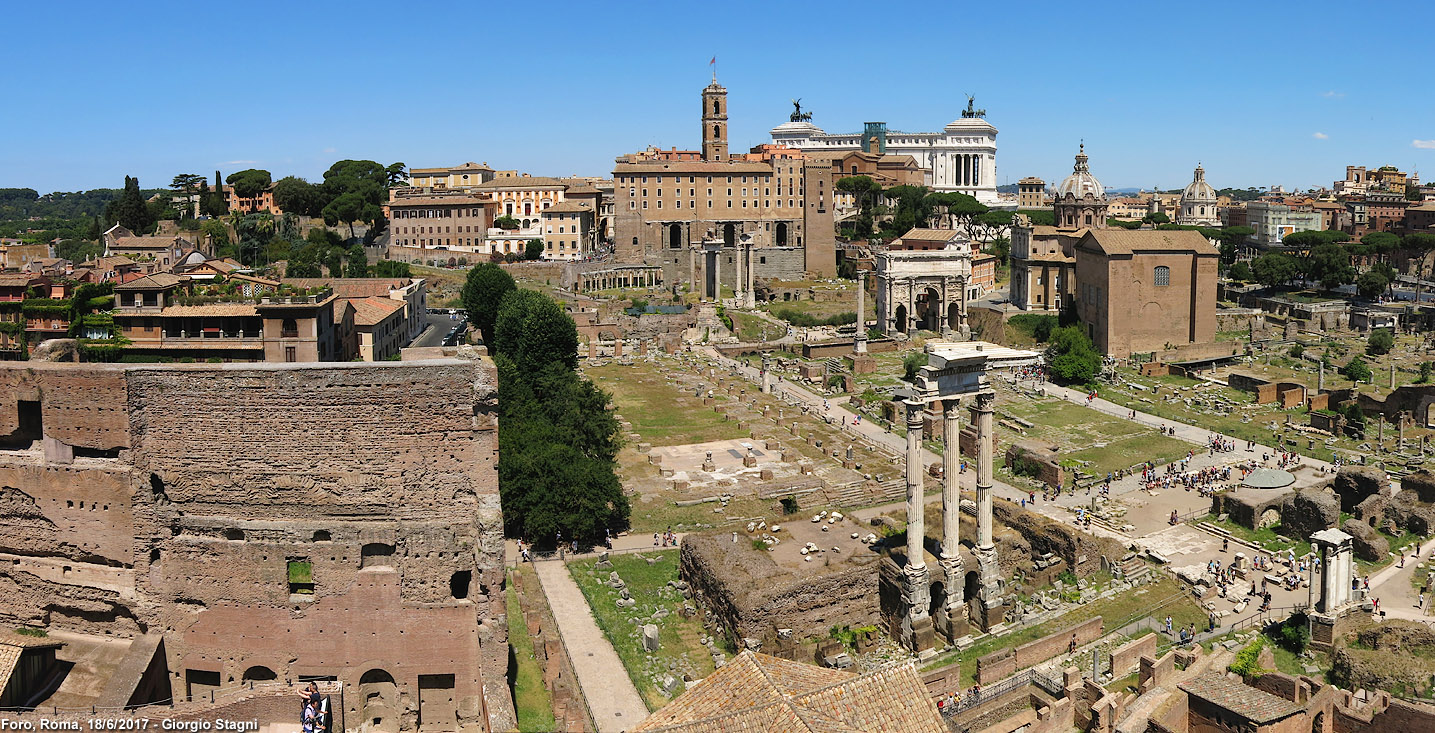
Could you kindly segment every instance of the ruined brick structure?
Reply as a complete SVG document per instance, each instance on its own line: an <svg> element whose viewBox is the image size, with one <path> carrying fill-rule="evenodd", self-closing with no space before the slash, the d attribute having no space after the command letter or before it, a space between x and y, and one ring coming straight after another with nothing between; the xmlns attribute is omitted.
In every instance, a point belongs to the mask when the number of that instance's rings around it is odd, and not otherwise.
<svg viewBox="0 0 1435 733"><path fill-rule="evenodd" d="M426 728L473 731L504 730L514 721L505 681L507 659L500 509L496 475L496 376L490 362L453 359L359 364L149 365L12 364L0 366L0 601L0 624L41 626L93 634L163 635L161 659L169 684L130 703L193 697L255 681L326 677L344 683L347 724L382 732Z"/></svg>

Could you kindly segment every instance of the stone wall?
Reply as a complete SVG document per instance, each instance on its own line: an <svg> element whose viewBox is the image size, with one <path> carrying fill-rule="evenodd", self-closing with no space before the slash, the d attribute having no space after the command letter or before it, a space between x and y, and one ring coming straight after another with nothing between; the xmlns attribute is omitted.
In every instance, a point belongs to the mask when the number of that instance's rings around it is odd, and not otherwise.
<svg viewBox="0 0 1435 733"><path fill-rule="evenodd" d="M735 636L772 641L778 628L792 628L799 634L824 633L833 626L862 626L876 623L879 613L877 557L849 558L826 567L813 563L799 574L777 565L768 553L753 550L746 539L734 544L727 533L684 537L680 554L680 574L714 615L718 624Z"/></svg>
<svg viewBox="0 0 1435 733"><path fill-rule="evenodd" d="M993 516L996 522L1020 534L1030 546L1034 557L1048 552L1062 558L1076 576L1085 577L1100 570L1102 556L1114 561L1124 556L1126 551L1119 542L1080 531L1026 509L1008 500L996 498L993 502Z"/></svg>
<svg viewBox="0 0 1435 733"><path fill-rule="evenodd" d="M1156 656L1158 636L1153 632L1125 644L1112 651L1109 657L1110 671L1112 678L1119 678L1124 677L1139 666L1140 660L1143 656L1152 657Z"/></svg>
<svg viewBox="0 0 1435 733"><path fill-rule="evenodd" d="M1019 670L1030 667L1067 652L1074 636L1078 647L1093 642L1103 634L1103 619L1097 616L1079 624L1011 649L1002 650L976 659L976 679L979 684L986 685L1009 676Z"/></svg>
<svg viewBox="0 0 1435 733"><path fill-rule="evenodd" d="M87 365L0 366L0 384L18 385L20 399L39 393L46 435L79 450L70 464L49 465L38 451L0 451L0 578L0 623L30 624L97 634L162 633L171 689L176 696L241 685L257 667L283 681L323 674L357 686L387 679L395 723L412 730L420 714L459 725L482 721L504 730L514 718L505 682L507 658L500 513L496 476L496 378L491 364L467 358L374 364L178 365L91 368ZM352 716L364 715L365 695L346 700ZM291 564L308 572L310 583L291 577Z"/></svg>

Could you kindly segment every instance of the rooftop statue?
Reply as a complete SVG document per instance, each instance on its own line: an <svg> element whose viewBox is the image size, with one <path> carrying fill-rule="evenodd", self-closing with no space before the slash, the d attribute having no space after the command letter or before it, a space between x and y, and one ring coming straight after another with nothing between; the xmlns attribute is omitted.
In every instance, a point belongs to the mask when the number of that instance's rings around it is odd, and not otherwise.
<svg viewBox="0 0 1435 733"><path fill-rule="evenodd" d="M803 113L800 103L800 98L791 100L794 106L794 111L790 116L790 122L799 122L810 121L812 116L810 112Z"/></svg>

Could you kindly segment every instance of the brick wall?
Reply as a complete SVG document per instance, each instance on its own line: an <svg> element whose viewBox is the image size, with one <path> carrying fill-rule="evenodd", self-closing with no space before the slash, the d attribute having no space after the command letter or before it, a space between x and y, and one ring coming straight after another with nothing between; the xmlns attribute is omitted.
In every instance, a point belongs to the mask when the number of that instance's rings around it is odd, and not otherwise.
<svg viewBox="0 0 1435 733"><path fill-rule="evenodd" d="M1008 649L978 658L976 676L979 684L988 684L1007 677L1019 670L1038 664L1068 651L1072 637L1076 637L1077 647L1087 644L1102 636L1103 620L1099 616L1020 646L1013 650Z"/></svg>
<svg viewBox="0 0 1435 733"><path fill-rule="evenodd" d="M1139 691L1143 694L1153 688L1164 684L1174 671L1176 650L1172 649L1160 658L1154 658L1148 655L1140 657L1140 664Z"/></svg>
<svg viewBox="0 0 1435 733"><path fill-rule="evenodd" d="M100 450L112 450L128 447L126 371L118 366L28 363L0 368L0 414L0 437L15 432L18 426L18 400L40 401L45 434L72 446Z"/></svg>
<svg viewBox="0 0 1435 733"><path fill-rule="evenodd" d="M1112 678L1118 678L1123 677L1138 667L1140 658L1144 656L1154 657L1157 651L1157 635L1153 632L1123 645L1114 650L1110 655L1109 660Z"/></svg>

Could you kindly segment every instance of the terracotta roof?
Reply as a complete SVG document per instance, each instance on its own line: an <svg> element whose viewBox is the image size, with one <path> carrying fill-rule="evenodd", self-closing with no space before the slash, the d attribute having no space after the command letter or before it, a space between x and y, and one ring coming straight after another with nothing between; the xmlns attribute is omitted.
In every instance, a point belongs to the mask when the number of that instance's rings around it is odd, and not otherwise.
<svg viewBox="0 0 1435 733"><path fill-rule="evenodd" d="M231 303L213 303L198 305L174 305L163 308L160 314L164 317L199 316L251 316L258 315L258 309L253 304Z"/></svg>
<svg viewBox="0 0 1435 733"><path fill-rule="evenodd" d="M9 684L10 678L16 666L23 651L20 647L5 645L0 645L0 690Z"/></svg>
<svg viewBox="0 0 1435 733"><path fill-rule="evenodd" d="M1214 671L1208 671L1190 680L1179 684L1179 688L1191 695L1258 725L1275 721L1299 712L1304 708L1294 702L1245 684L1238 680Z"/></svg>
<svg viewBox="0 0 1435 733"><path fill-rule="evenodd" d="M1089 231L1081 240L1078 246L1097 250L1109 255L1117 254L1124 255L1148 251L1185 252L1214 256L1219 254L1217 248L1198 232L1190 230L1145 230L1101 229Z"/></svg>
<svg viewBox="0 0 1435 733"><path fill-rule="evenodd" d="M120 255L112 255L99 258L92 263L85 263L92 264L96 269L107 270L112 270L120 266L137 264L134 260Z"/></svg>
<svg viewBox="0 0 1435 733"><path fill-rule="evenodd" d="M23 635L12 631L0 632L0 646L7 646L21 648L37 648L60 647L64 646L64 642L52 638Z"/></svg>
<svg viewBox="0 0 1435 733"><path fill-rule="evenodd" d="M572 201L565 200L540 211L540 214L557 213L567 213L590 212L594 209L588 202Z"/></svg>
<svg viewBox="0 0 1435 733"><path fill-rule="evenodd" d="M803 733L942 733L947 730L911 663L856 675L746 651L633 729L633 733L644 731L680 731L684 733L703 733L725 731L767 731Z"/></svg>
<svg viewBox="0 0 1435 733"><path fill-rule="evenodd" d="M35 282L41 280L41 276L37 275L21 273L5 273L0 275L0 286L7 287L26 287Z"/></svg>
<svg viewBox="0 0 1435 733"><path fill-rule="evenodd" d="M914 228L909 230L899 238L902 240L931 241L945 242L949 241L960 236L957 231L950 229L940 229Z"/></svg>
<svg viewBox="0 0 1435 733"><path fill-rule="evenodd" d="M614 174L651 173L678 173L696 175L738 175L754 173L772 173L773 167L770 163L756 162L727 162L696 160L692 161L677 161L654 160L633 162L617 161Z"/></svg>
<svg viewBox="0 0 1435 733"><path fill-rule="evenodd" d="M343 321L346 313L354 310L353 305L347 300L337 300L333 309L333 322L340 325Z"/></svg>
<svg viewBox="0 0 1435 733"><path fill-rule="evenodd" d="M392 208L445 205L480 206L485 203L490 203L492 199L463 195L454 195L450 196L399 196L386 203Z"/></svg>
<svg viewBox="0 0 1435 733"><path fill-rule="evenodd" d="M115 290L133 290L172 287L190 279L188 277L164 272L156 273L116 286Z"/></svg>
<svg viewBox="0 0 1435 733"><path fill-rule="evenodd" d="M505 190L509 189L524 190L535 188L561 188L566 185L561 179L551 177L531 176L525 176L496 178L470 187L481 190Z"/></svg>
<svg viewBox="0 0 1435 733"><path fill-rule="evenodd" d="M457 166L432 168L410 168L410 175L445 173L451 171L462 171L469 170L492 171L492 169L486 165L473 162L468 162Z"/></svg>
<svg viewBox="0 0 1435 733"><path fill-rule="evenodd" d="M372 326L381 322L405 306L405 302L376 296L372 297L345 299L355 310L354 321L356 326Z"/></svg>

